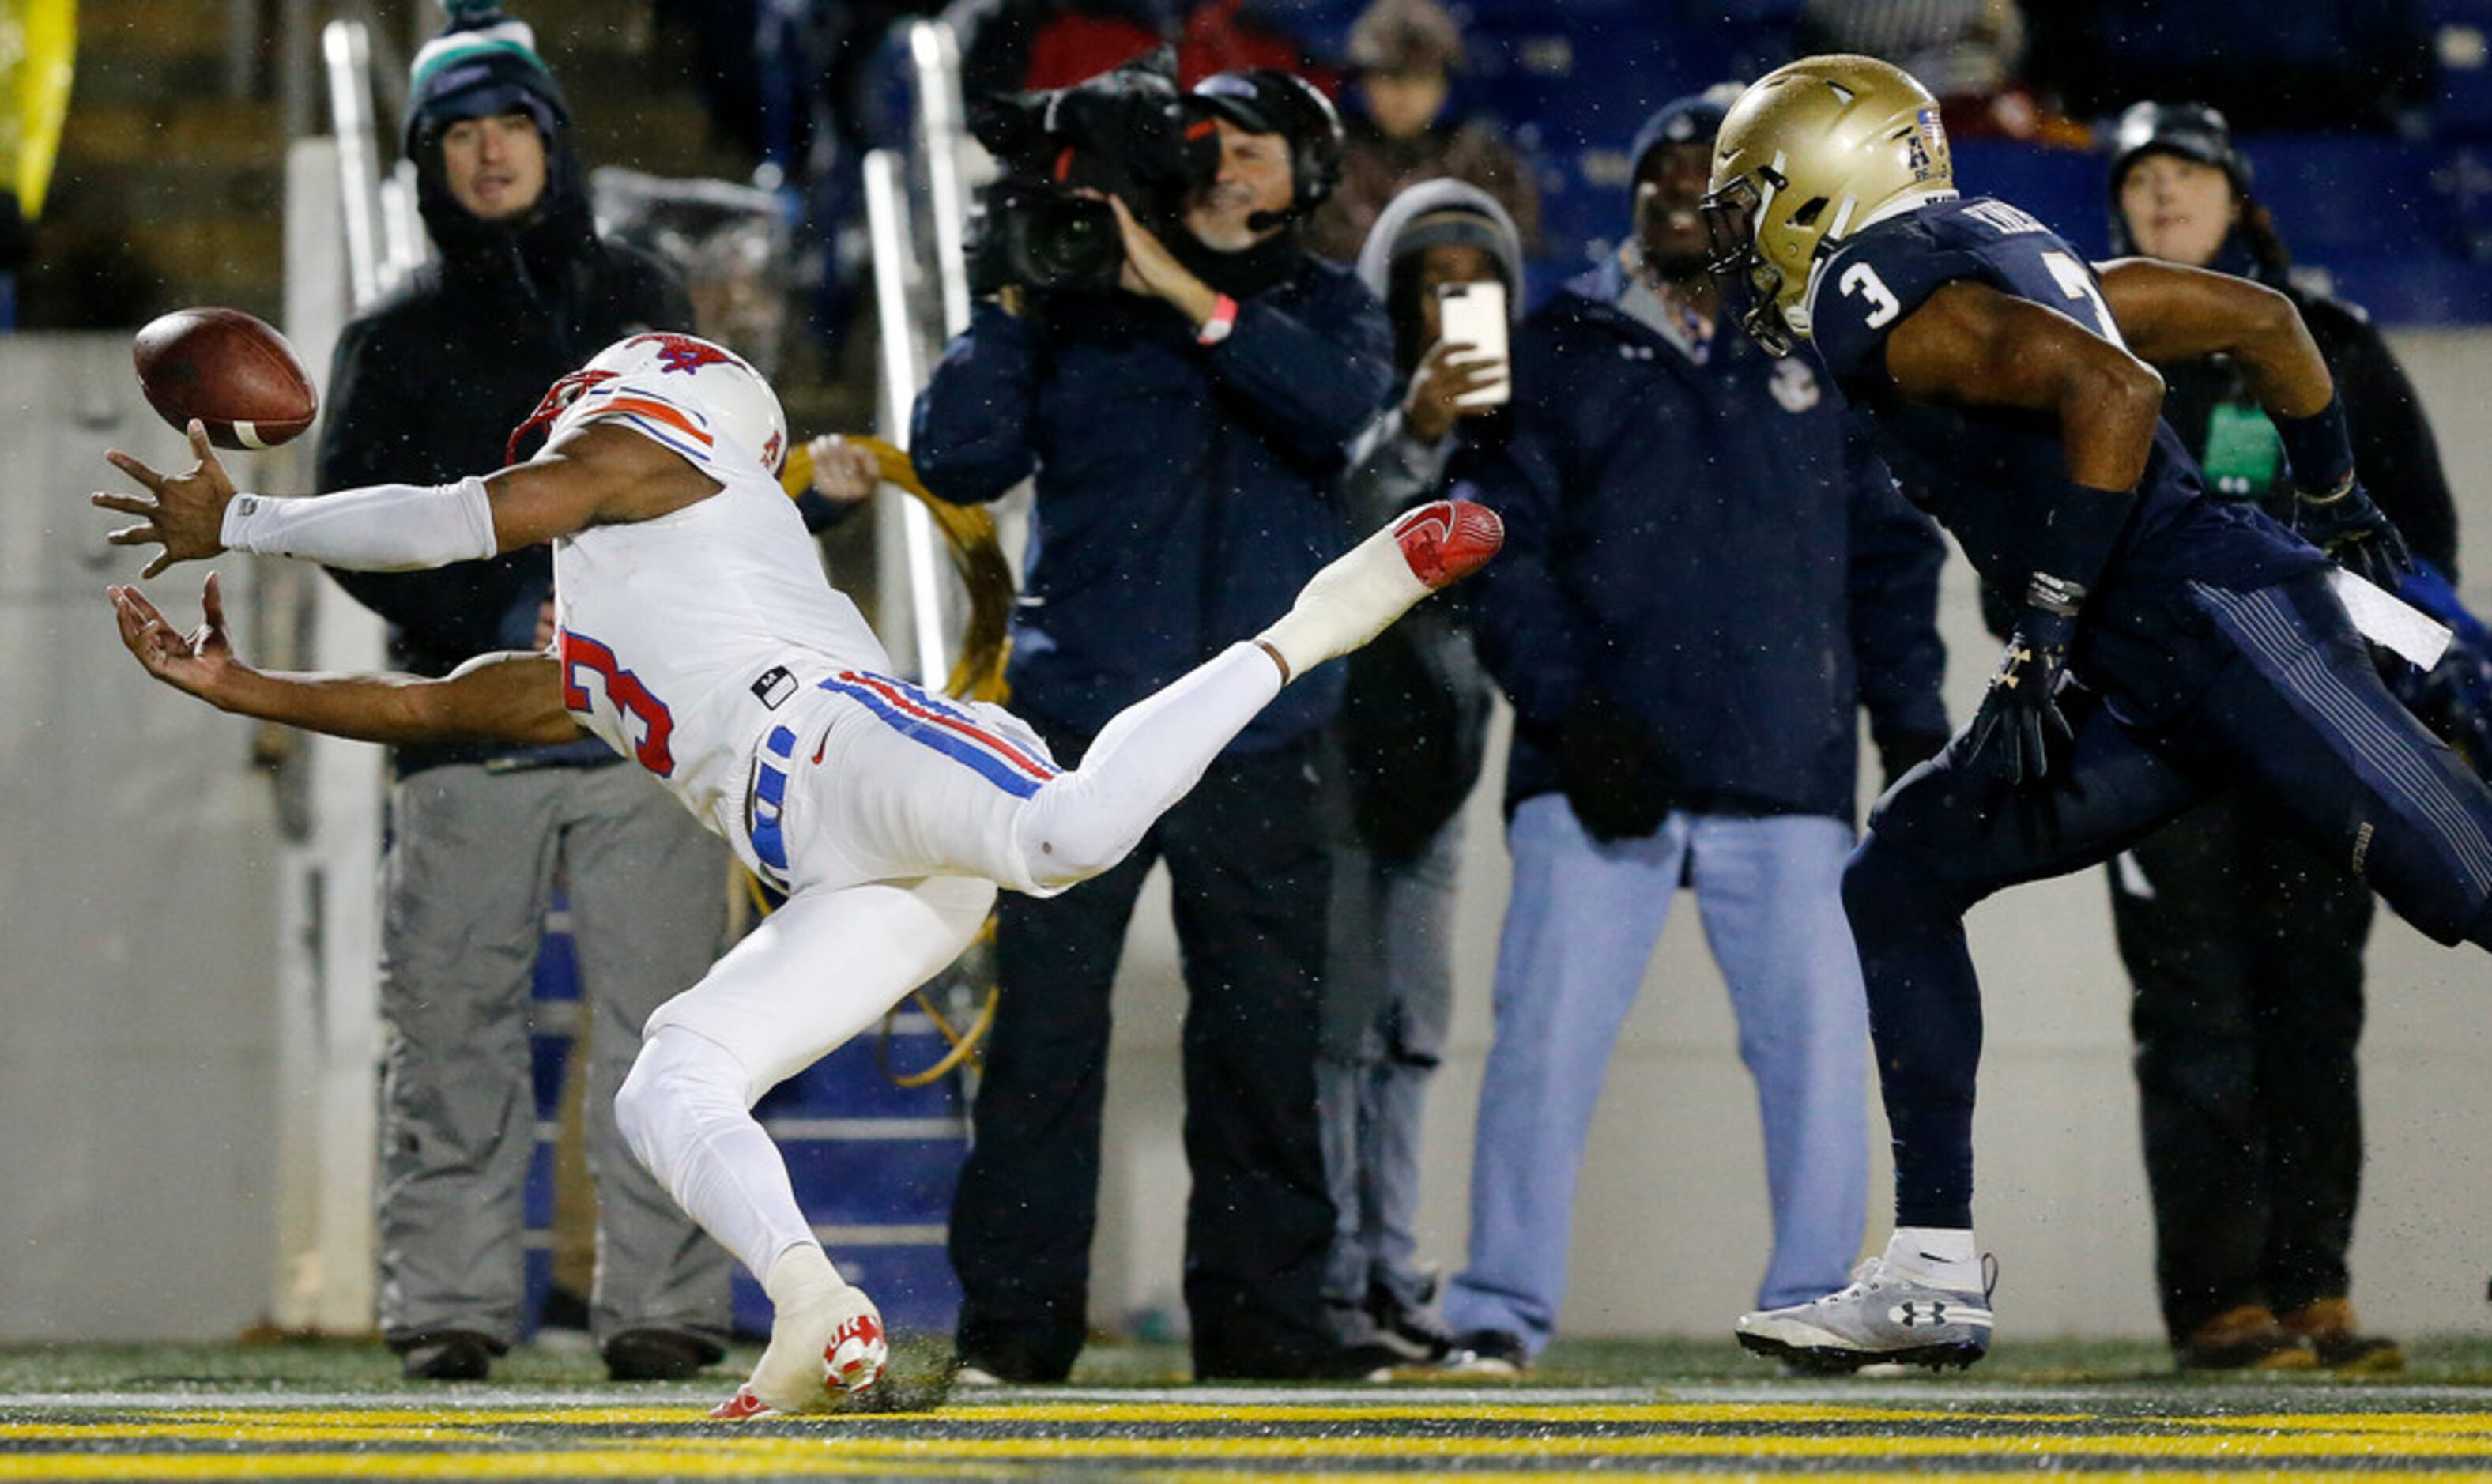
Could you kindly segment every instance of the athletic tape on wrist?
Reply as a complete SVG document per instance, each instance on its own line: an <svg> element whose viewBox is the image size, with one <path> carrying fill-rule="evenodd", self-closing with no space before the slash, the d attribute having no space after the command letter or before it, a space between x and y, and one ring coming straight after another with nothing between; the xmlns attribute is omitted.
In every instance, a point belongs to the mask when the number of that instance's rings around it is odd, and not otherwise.
<svg viewBox="0 0 2492 1484"><path fill-rule="evenodd" d="M444 486L380 485L311 498L288 498L238 492L225 508L220 535L229 549L285 556L361 572L413 570L490 557L499 551L490 500L481 478L471 477Z"/></svg>

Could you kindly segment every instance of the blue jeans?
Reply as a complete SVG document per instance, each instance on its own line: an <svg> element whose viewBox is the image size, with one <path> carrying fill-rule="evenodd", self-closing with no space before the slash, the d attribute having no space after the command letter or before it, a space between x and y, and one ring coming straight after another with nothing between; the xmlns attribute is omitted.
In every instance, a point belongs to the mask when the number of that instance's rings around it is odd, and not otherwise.
<svg viewBox="0 0 2492 1484"><path fill-rule="evenodd" d="M1822 816L1737 817L1673 813L1653 837L1600 845L1584 831L1561 794L1526 800L1508 829L1514 874L1494 988L1495 1031L1479 1105L1472 1174L1469 1265L1451 1285L1443 1311L1452 1326L1511 1331L1535 1354L1550 1339L1564 1288L1574 1189L1607 1062L1682 879L1693 885L1711 951L1727 984L1739 1028L1740 1054L1757 1083L1775 1237L1757 1301L1765 1308L1803 1301L1844 1285L1864 1232L1868 1165L1865 997L1838 887L1852 834L1845 821Z"/></svg>
<svg viewBox="0 0 2492 1484"><path fill-rule="evenodd" d="M1452 1000L1452 948L1463 822L1458 814L1409 861L1383 862L1353 843L1335 851L1331 930L1318 1066L1320 1116L1336 1224L1323 1290L1341 1339L1365 1339L1361 1328L1339 1329L1342 1310L1360 1317L1372 1288L1381 1288L1406 1309L1424 1306L1433 1276L1418 1261L1415 1229L1420 1191L1424 1093L1441 1058Z"/></svg>

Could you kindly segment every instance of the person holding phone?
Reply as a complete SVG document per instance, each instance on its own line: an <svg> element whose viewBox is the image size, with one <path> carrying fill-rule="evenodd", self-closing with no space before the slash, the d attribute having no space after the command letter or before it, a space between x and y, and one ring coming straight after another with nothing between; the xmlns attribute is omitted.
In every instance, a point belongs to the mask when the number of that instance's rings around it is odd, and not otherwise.
<svg viewBox="0 0 2492 1484"><path fill-rule="evenodd" d="M1322 986L1318 1111L1337 1225L1322 1288L1328 1324L1344 1344L1382 1343L1419 1360L1444 1360L1453 1337L1433 1310L1438 1273L1418 1261L1416 1238L1424 1091L1442 1054L1452 1000L1452 942L1463 807L1481 770L1491 696L1459 608L1438 604L1380 639L1378 652L1349 666L1342 716L1330 730L1324 773L1333 867L1330 938ZM1509 287L1522 283L1521 236L1503 208L1483 190L1449 178L1415 183L1387 204L1355 265L1362 282L1384 304L1393 331L1398 394L1352 441L1341 497L1353 522L1380 519L1435 497L1504 395Z"/></svg>
<svg viewBox="0 0 2492 1484"><path fill-rule="evenodd" d="M1506 796L1513 882L1494 983L1495 1029L1477 1115L1468 1266L1450 1284L1443 1311L1471 1370L1519 1371L1551 1339L1563 1292L1575 1185L1606 1065L1678 888L1692 886L1739 1024L1740 1052L1756 1082L1774 1234L1760 1301L1795 1303L1843 1286L1863 1236L1868 1181L1866 1002L1838 882L1854 835L1858 708L1865 708L1889 781L1937 751L1949 731L1939 693L1944 655L1934 625L1942 540L1844 426L1839 400L1803 359L1771 357L1721 320L1699 207L1727 95L1676 100L1649 118L1633 145L1634 230L1617 254L1558 292L1516 336L1508 433L1469 483L1507 521L1506 552L1473 597L1478 652L1516 711ZM1675 1246L1720 1249L1720 1232L1687 1232Z"/></svg>

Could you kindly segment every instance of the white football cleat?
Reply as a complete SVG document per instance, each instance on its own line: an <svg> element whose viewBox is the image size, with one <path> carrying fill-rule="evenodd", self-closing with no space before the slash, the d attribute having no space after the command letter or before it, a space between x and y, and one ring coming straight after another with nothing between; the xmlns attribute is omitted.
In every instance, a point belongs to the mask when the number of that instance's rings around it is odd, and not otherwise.
<svg viewBox="0 0 2492 1484"><path fill-rule="evenodd" d="M1886 1262L1881 1256L1861 1261L1850 1286L1810 1302L1742 1315L1736 1327L1741 1347L1809 1371L1842 1373L1885 1364L1916 1365L1936 1369L1968 1367L1987 1352L1994 1321L1987 1293L1937 1288Z"/></svg>
<svg viewBox="0 0 2492 1484"><path fill-rule="evenodd" d="M747 1420L775 1414L823 1410L842 1395L862 1391L878 1380L889 1359L887 1339L877 1309L861 1290L843 1284L835 1289L822 1289L779 1310L774 1321L771 1340L748 1382L710 1414L717 1420Z"/></svg>

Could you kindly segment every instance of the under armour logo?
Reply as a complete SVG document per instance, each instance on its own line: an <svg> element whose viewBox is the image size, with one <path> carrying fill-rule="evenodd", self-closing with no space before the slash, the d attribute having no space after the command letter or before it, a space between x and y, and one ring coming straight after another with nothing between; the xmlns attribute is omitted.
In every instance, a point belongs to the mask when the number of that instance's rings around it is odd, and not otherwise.
<svg viewBox="0 0 2492 1484"><path fill-rule="evenodd" d="M1914 1301L1907 1301L1890 1310L1890 1320L1904 1327L1911 1328L1921 1325L1936 1326L1946 1324L1945 1304L1943 1300L1935 1300L1925 1304Z"/></svg>

